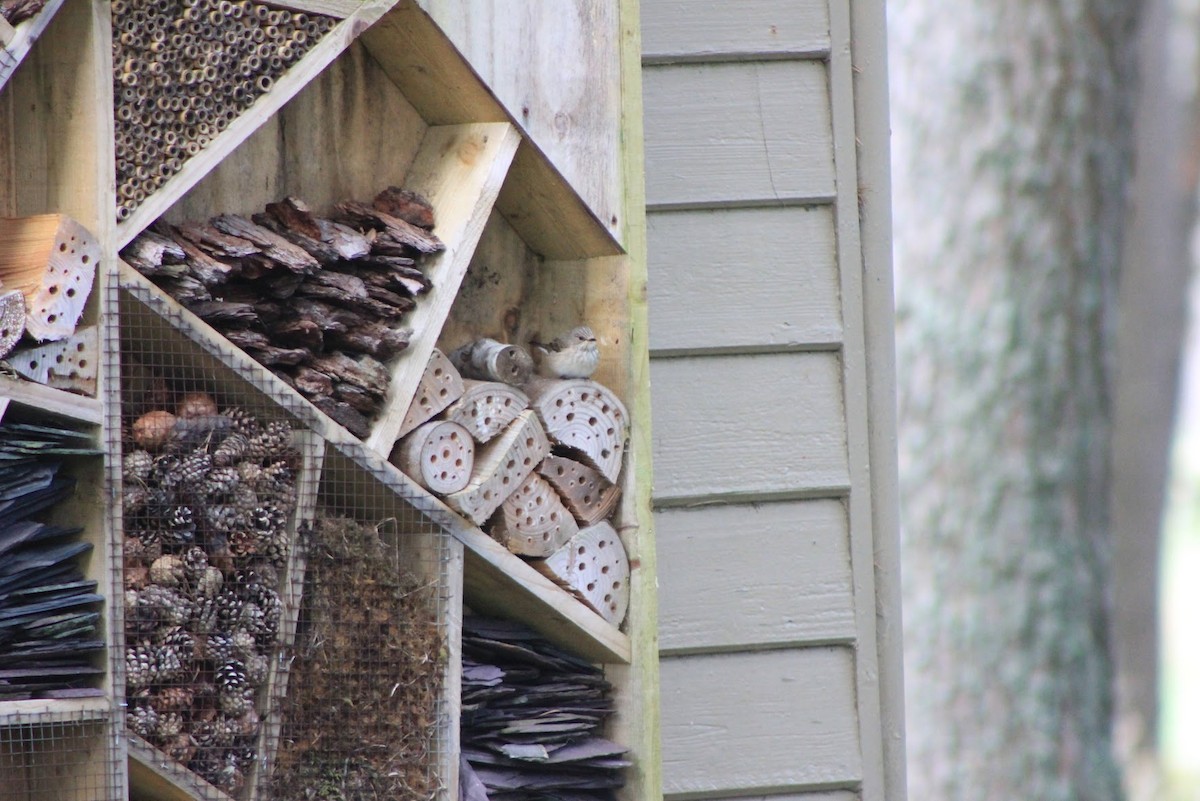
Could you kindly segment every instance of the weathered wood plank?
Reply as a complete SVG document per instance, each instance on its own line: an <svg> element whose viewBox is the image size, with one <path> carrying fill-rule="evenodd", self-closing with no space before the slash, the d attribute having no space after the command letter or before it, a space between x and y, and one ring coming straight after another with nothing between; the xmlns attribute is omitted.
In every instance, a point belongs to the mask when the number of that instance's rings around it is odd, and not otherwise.
<svg viewBox="0 0 1200 801"><path fill-rule="evenodd" d="M837 353L797 353L744 356L691 357L653 360L651 368L655 426L654 434L655 498L660 505L716 496L840 493L848 486L845 424L841 385L841 362Z"/></svg>
<svg viewBox="0 0 1200 801"><path fill-rule="evenodd" d="M649 67L644 71L647 203L649 208L781 203L826 200L834 194L832 141L827 70L821 62L767 62Z"/></svg>
<svg viewBox="0 0 1200 801"><path fill-rule="evenodd" d="M587 0L557 0L550 14L544 0L512 0L464 4L463 0L421 0L421 5L442 28L521 127L544 150L549 159L612 232L619 236L623 226L620 204L623 199L619 147L621 93L618 16L616 3Z"/></svg>
<svg viewBox="0 0 1200 801"><path fill-rule="evenodd" d="M834 647L668 658L661 661L663 770L665 794L747 792L756 788L782 790L855 782L861 778L855 699L853 652L849 648Z"/></svg>
<svg viewBox="0 0 1200 801"><path fill-rule="evenodd" d="M843 503L837 499L661 510L655 517L658 536L660 597L660 641L662 653L852 640L856 634L847 522Z"/></svg>
<svg viewBox="0 0 1200 801"><path fill-rule="evenodd" d="M839 287L832 208L823 206L662 212L648 214L649 258L654 274L647 288L653 325L649 334L653 353L682 353L697 349L787 347L838 343L842 334Z"/></svg>
<svg viewBox="0 0 1200 801"><path fill-rule="evenodd" d="M741 0L737 2L713 2L709 0L648 0L642 4L643 63L730 59L736 57L821 57L828 53L830 45L828 4L826 0Z"/></svg>

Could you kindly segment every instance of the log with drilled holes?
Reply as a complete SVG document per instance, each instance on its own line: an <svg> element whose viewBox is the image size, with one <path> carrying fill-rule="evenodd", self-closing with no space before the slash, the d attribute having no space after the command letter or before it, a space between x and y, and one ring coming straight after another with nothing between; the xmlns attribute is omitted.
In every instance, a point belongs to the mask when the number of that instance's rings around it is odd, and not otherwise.
<svg viewBox="0 0 1200 801"><path fill-rule="evenodd" d="M628 414L624 406L612 391L593 381L584 379L566 380L537 379L524 386L533 407L544 425L547 434L553 442L577 453L590 465L601 472L611 482L616 483L620 473L628 425Z"/></svg>
<svg viewBox="0 0 1200 801"><path fill-rule="evenodd" d="M615 509L620 496L620 488L594 469L580 462L562 456L552 455L542 462L537 471L558 493L576 520L585 525L591 525L609 517Z"/></svg>
<svg viewBox="0 0 1200 801"><path fill-rule="evenodd" d="M23 377L56 388L94 396L97 390L99 359L99 345L98 328L94 326L84 326L66 339L20 349L9 354L4 362Z"/></svg>
<svg viewBox="0 0 1200 801"><path fill-rule="evenodd" d="M0 283L6 290L19 290L24 294L26 310L26 334L40 342L64 339L74 333L92 289L97 265L101 256L101 249L94 236L78 222L64 215L48 214L17 218L0 218Z"/></svg>
<svg viewBox="0 0 1200 801"><path fill-rule="evenodd" d="M489 534L515 554L527 557L548 557L579 531L578 525L554 489L536 473L532 473L494 514Z"/></svg>
<svg viewBox="0 0 1200 801"><path fill-rule="evenodd" d="M466 429L456 423L440 420L427 423L420 426L400 441L398 451L399 468L419 484L433 492L443 495L463 490L470 480L475 460L475 444Z"/></svg>
<svg viewBox="0 0 1200 801"><path fill-rule="evenodd" d="M435 347L426 366L411 403L398 433L398 437L403 437L418 426L432 418L463 395L464 391L464 383L458 372L443 353Z"/></svg>
<svg viewBox="0 0 1200 801"><path fill-rule="evenodd" d="M625 615L629 599L629 565L626 551L614 528L606 520L581 530L554 553L545 559L532 561L533 566L549 578L573 593L614 626L619 626Z"/></svg>
<svg viewBox="0 0 1200 801"><path fill-rule="evenodd" d="M463 490L447 495L445 499L449 506L469 518L477 525L482 525L495 511L521 484L549 452L549 443L536 415L530 410L521 414L503 433L482 447L476 455L475 467L469 484Z"/></svg>
<svg viewBox="0 0 1200 801"><path fill-rule="evenodd" d="M523 411L529 406L529 398L517 388L498 382L488 382L466 379L462 381L464 390L461 397L447 407L442 416L466 427L478 443L485 443L505 428Z"/></svg>
<svg viewBox="0 0 1200 801"><path fill-rule="evenodd" d="M449 357L451 361L465 378L494 381L515 385L520 385L529 380L533 373L534 365L532 358L526 351L518 346L504 344L489 338L481 338L465 344L454 350Z"/></svg>

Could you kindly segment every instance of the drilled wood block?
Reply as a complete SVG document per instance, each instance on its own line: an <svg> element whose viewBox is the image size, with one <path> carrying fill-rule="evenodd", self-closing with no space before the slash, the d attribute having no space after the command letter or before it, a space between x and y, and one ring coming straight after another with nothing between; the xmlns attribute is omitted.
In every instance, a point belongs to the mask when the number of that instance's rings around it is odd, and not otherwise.
<svg viewBox="0 0 1200 801"><path fill-rule="evenodd" d="M551 485L534 472L504 502L494 516L490 534L514 553L523 556L540 558L549 556L578 532L578 525Z"/></svg>
<svg viewBox="0 0 1200 801"><path fill-rule="evenodd" d="M608 522L602 522L581 530L553 554L546 558L532 563L544 575L572 592L613 625L619 625L625 616L629 599L629 565L626 552L616 532Z"/></svg>
<svg viewBox="0 0 1200 801"><path fill-rule="evenodd" d="M73 334L93 285L96 268L101 256L101 249L95 237L79 223L65 215L49 214L18 218L0 218L0 285L9 290L20 290L26 299L26 334L40 342L63 339Z"/></svg>
<svg viewBox="0 0 1200 801"><path fill-rule="evenodd" d="M439 420L421 425L401 441L399 455L401 470L414 479L417 483L433 492L443 495L463 490L470 481L475 460L475 444L466 428L454 422Z"/></svg>
<svg viewBox="0 0 1200 801"><path fill-rule="evenodd" d="M468 486L460 491L446 496L447 504L480 526L516 490L541 460L549 454L549 443L536 415L527 409L503 433L484 446L477 455L474 472Z"/></svg>
<svg viewBox="0 0 1200 801"><path fill-rule="evenodd" d="M594 524L609 517L615 508L620 496L620 489L598 471L580 462L561 456L550 456L538 467L538 473L549 482L561 497L565 505L579 522L586 525Z"/></svg>
<svg viewBox="0 0 1200 801"><path fill-rule="evenodd" d="M99 346L98 327L88 326L80 329L64 340L14 350L4 361L23 377L54 388L79 392L92 396L96 395L99 363Z"/></svg>
<svg viewBox="0 0 1200 801"><path fill-rule="evenodd" d="M523 411L529 407L529 398L518 389L503 383L465 379L462 383L464 388L463 396L446 408L443 417L465 426L477 442L486 443L511 423Z"/></svg>
<svg viewBox="0 0 1200 801"><path fill-rule="evenodd" d="M628 425L628 413L619 399L607 388L591 380L544 380L534 380L525 387L531 401L549 436L555 443L578 452L588 464L600 471L609 481L615 483L620 475Z"/></svg>
<svg viewBox="0 0 1200 801"><path fill-rule="evenodd" d="M403 421L398 436L403 437L456 401L464 394L464 383L459 373L444 354L439 349L434 349L428 362L414 396Z"/></svg>

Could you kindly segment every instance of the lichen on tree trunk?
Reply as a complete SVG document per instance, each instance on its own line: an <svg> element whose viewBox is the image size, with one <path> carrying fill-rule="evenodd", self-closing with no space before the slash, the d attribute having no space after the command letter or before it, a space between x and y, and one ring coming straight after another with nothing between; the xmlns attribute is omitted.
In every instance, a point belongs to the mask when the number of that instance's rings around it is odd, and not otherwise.
<svg viewBox="0 0 1200 801"><path fill-rule="evenodd" d="M949 8L926 0L896 0L889 10L892 57L900 424L909 777L912 798L1115 799L1121 790L1111 748L1109 456L1112 340L1125 191L1129 173L1136 5L1115 0L988 0Z"/></svg>

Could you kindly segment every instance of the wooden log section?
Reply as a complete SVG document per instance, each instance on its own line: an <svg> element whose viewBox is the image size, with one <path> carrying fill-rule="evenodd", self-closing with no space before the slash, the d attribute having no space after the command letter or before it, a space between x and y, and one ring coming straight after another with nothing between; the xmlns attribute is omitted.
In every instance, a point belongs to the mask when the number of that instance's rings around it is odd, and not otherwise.
<svg viewBox="0 0 1200 801"><path fill-rule="evenodd" d="M12 290L0 293L0 359L11 352L24 334L26 314L24 296L19 290Z"/></svg>
<svg viewBox="0 0 1200 801"><path fill-rule="evenodd" d="M426 421L431 419L449 405L455 402L464 393L464 382L447 357L439 349L434 349L424 371L416 392L402 424L399 435L402 437Z"/></svg>
<svg viewBox="0 0 1200 801"><path fill-rule="evenodd" d="M489 338L481 338L457 348L450 355L450 360L465 378L501 382L514 385L522 385L533 376L534 363L528 352L518 346L505 344Z"/></svg>
<svg viewBox="0 0 1200 801"><path fill-rule="evenodd" d="M467 379L462 382L464 389L462 396L446 408L442 418L456 422L466 427L477 442L486 443L511 423L523 411L529 407L529 398L518 389L503 383Z"/></svg>
<svg viewBox="0 0 1200 801"><path fill-rule="evenodd" d="M77 222L65 215L49 214L18 218L0 218L0 285L9 290L20 290L24 296L26 309L26 334L40 342L60 340L73 335L93 286L96 268L101 256L101 248L93 235Z"/></svg>
<svg viewBox="0 0 1200 801"><path fill-rule="evenodd" d="M621 468L628 426L628 413L619 399L607 388L593 381L584 379L564 380L538 379L526 385L532 408L537 412L549 437L557 444L569 448L578 454L612 483L617 483Z"/></svg>
<svg viewBox="0 0 1200 801"><path fill-rule="evenodd" d="M538 468L538 472L557 492L576 520L585 525L591 525L608 518L615 509L620 495L620 488L596 470L584 464L566 457L551 455Z"/></svg>
<svg viewBox="0 0 1200 801"><path fill-rule="evenodd" d="M510 551L521 556L538 558L550 556L579 531L578 526L551 485L534 472L521 485L501 506L494 515L489 533Z"/></svg>
<svg viewBox="0 0 1200 801"><path fill-rule="evenodd" d="M608 522L603 521L581 530L553 554L543 560L532 561L533 566L549 578L569 590L610 623L618 627L626 615L629 599L629 566L627 554L616 532Z"/></svg>
<svg viewBox="0 0 1200 801"><path fill-rule="evenodd" d="M79 329L67 339L15 349L4 361L23 377L59 389L96 396L99 362L99 339L97 326L86 326Z"/></svg>
<svg viewBox="0 0 1200 801"><path fill-rule="evenodd" d="M465 428L453 422L438 420L421 425L399 443L399 467L416 482L430 491L443 495L460 491L466 487L471 478L475 457L475 444Z"/></svg>
<svg viewBox="0 0 1200 801"><path fill-rule="evenodd" d="M521 484L549 452L549 443L536 415L527 409L503 433L481 448L477 454L475 467L470 482L464 489L446 496L446 501L449 506L469 518L477 525L482 525L495 511Z"/></svg>

